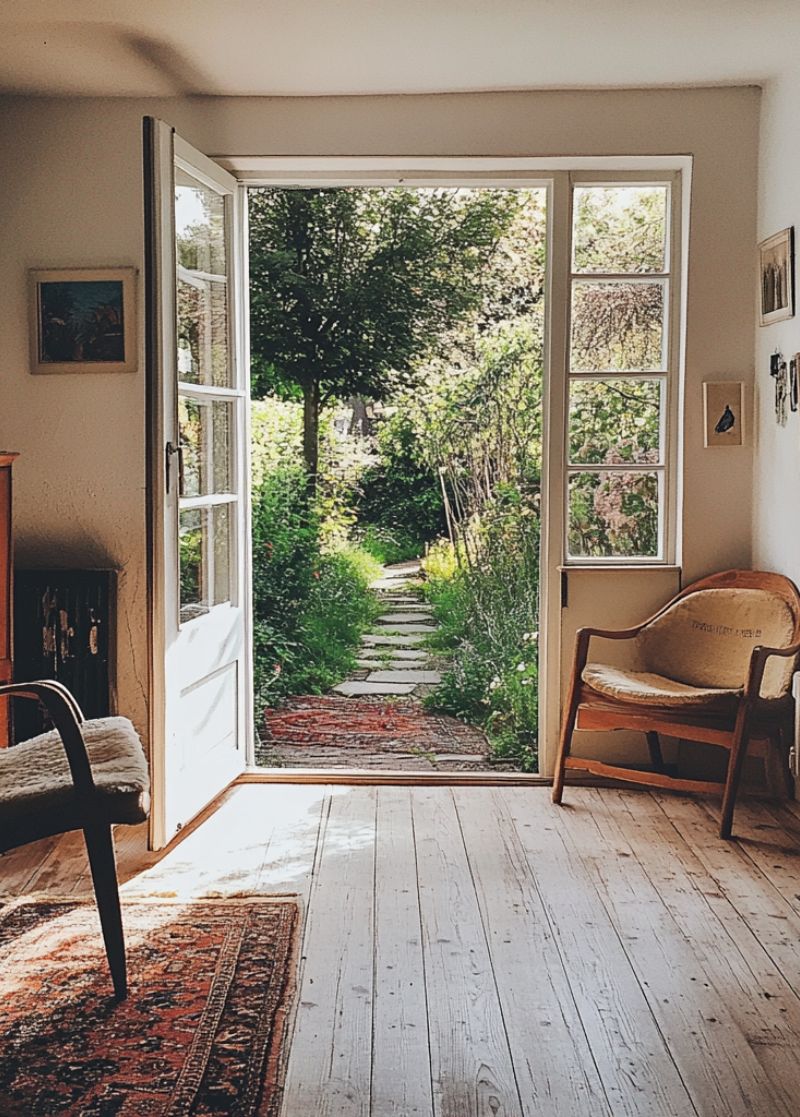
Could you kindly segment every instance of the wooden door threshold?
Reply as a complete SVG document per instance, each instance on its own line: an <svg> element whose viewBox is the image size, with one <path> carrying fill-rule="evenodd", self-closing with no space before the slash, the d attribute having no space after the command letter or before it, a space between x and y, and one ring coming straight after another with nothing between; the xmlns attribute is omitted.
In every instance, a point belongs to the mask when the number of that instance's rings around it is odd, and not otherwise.
<svg viewBox="0 0 800 1117"><path fill-rule="evenodd" d="M528 786L550 785L553 778L535 774L512 772L410 772L406 770L333 769L291 768L249 768L234 781L238 784L264 783L373 785L378 786Z"/></svg>

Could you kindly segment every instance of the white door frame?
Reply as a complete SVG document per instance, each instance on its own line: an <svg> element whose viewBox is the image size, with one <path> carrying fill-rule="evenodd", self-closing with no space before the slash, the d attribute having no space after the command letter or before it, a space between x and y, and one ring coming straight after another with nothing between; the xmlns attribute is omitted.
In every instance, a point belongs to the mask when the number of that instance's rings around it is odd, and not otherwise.
<svg viewBox="0 0 800 1117"><path fill-rule="evenodd" d="M560 721L561 689L561 574L563 565L565 444L567 345L569 314L569 265L564 257L551 251L555 239L569 236L571 172L644 173L683 173L681 245L688 244L688 209L692 162L691 156L525 157L327 157L214 155L214 160L238 178L241 190L262 186L429 186L546 187L548 191L548 255L546 297L542 484L543 504L540 580L541 594L539 739L540 773L530 781L546 779L552 773ZM675 431L671 449L677 463L681 432ZM680 317L685 320L686 286L681 282ZM302 779L314 778L314 773L304 772ZM680 484L679 470L675 468L676 486ZM681 278L685 280L685 251ZM286 779L299 778L286 772Z"/></svg>

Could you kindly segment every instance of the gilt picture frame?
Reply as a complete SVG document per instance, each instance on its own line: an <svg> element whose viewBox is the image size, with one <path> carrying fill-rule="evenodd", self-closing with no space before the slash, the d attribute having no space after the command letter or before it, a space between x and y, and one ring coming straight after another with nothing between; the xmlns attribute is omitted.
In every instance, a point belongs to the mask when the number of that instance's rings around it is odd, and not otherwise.
<svg viewBox="0 0 800 1117"><path fill-rule="evenodd" d="M793 317L795 313L794 252L794 227L789 227L759 243L759 292L760 324L764 326Z"/></svg>
<svg viewBox="0 0 800 1117"><path fill-rule="evenodd" d="M138 364L136 324L136 269L131 267L103 268L34 269L29 272L30 370L35 374L135 372Z"/></svg>
<svg viewBox="0 0 800 1117"><path fill-rule="evenodd" d="M703 383L704 415L704 447L743 446L745 437L745 395L743 382L723 381Z"/></svg>

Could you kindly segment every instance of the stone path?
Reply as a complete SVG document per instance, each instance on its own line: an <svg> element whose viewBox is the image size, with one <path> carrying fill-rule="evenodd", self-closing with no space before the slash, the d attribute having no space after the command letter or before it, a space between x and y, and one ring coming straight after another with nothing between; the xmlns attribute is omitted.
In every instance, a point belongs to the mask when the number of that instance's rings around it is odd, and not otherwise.
<svg viewBox="0 0 800 1117"><path fill-rule="evenodd" d="M328 768L395 769L414 771L449 770L497 770L489 757L487 741L482 731L450 717L425 711L421 701L441 680L446 661L426 646L426 640L436 629L434 617L421 592L419 562L386 567L381 578L372 585L383 608L373 628L364 635L355 670L327 696L300 696L289 699L280 709L266 710L257 762L263 766Z"/></svg>
<svg viewBox="0 0 800 1117"><path fill-rule="evenodd" d="M362 638L362 653L357 662L357 669L341 684L333 689L334 693L347 697L373 697L377 695L421 698L441 681L440 663L425 646L425 641L436 629L432 611L423 598L419 577L419 562L386 567L383 575L373 586L385 611L380 614L374 628Z"/></svg>

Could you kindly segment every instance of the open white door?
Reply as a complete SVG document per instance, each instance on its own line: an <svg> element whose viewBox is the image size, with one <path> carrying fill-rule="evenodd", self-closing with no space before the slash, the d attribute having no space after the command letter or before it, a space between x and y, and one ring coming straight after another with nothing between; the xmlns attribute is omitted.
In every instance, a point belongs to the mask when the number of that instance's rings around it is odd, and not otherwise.
<svg viewBox="0 0 800 1117"><path fill-rule="evenodd" d="M144 130L148 237L148 348L150 431L149 491L150 495L151 743L153 790L151 845L160 849L242 771L246 762L249 728L249 652L246 579L247 541L247 406L249 398L244 313L246 299L243 201L235 179L157 120L146 117Z"/></svg>

